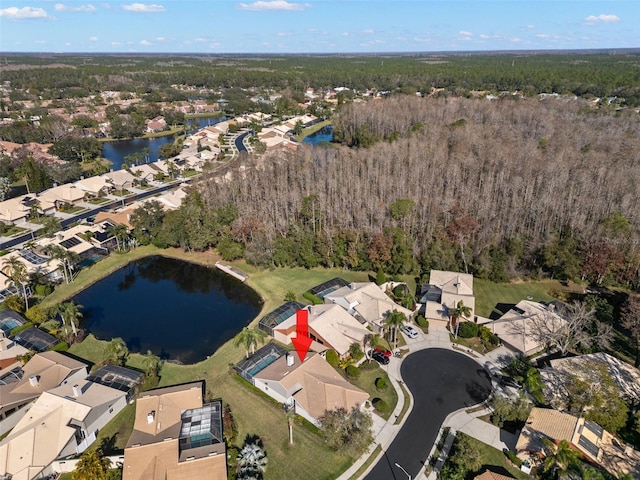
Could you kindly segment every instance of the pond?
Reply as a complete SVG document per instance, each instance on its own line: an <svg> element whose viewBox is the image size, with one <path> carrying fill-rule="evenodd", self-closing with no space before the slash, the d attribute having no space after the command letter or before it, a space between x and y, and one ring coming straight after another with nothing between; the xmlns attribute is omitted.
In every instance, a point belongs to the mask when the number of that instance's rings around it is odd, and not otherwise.
<svg viewBox="0 0 640 480"><path fill-rule="evenodd" d="M327 125L318 131L308 136L303 139L303 143L309 143L313 145L316 145L321 142L331 142L333 139L333 125Z"/></svg>
<svg viewBox="0 0 640 480"><path fill-rule="evenodd" d="M122 268L79 293L73 300L83 306L84 319L82 325L85 330L100 339L108 341L115 337L122 337L131 351L145 353L149 350L162 358L188 364L204 360L223 344L232 338L260 312L262 301L257 293L246 285L216 269L159 256L151 256L133 262Z"/></svg>
<svg viewBox="0 0 640 480"><path fill-rule="evenodd" d="M103 146L102 156L112 163L111 167L114 171L122 168L125 156L137 153L142 153L144 148L149 148L149 161L154 162L158 160L158 153L161 146L168 143L172 143L176 140L172 134L167 136L148 138L139 138L105 142ZM193 133L198 130L207 126L213 125L227 119L227 117L221 116L209 116L207 117L199 117L187 119L187 124L189 128L188 133Z"/></svg>

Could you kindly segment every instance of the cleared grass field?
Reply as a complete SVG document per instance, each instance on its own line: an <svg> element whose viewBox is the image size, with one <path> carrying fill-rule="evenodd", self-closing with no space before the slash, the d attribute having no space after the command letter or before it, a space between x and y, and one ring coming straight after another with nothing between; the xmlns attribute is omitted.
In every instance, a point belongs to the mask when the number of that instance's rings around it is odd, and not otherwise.
<svg viewBox="0 0 640 480"><path fill-rule="evenodd" d="M490 317L492 313L499 312L498 307L502 304L515 304L522 300L545 301L549 301L554 299L550 292L564 290L560 282L552 280L519 282L515 283L496 283L480 279L474 279L474 291L476 302L475 307L475 313L480 316L486 317Z"/></svg>

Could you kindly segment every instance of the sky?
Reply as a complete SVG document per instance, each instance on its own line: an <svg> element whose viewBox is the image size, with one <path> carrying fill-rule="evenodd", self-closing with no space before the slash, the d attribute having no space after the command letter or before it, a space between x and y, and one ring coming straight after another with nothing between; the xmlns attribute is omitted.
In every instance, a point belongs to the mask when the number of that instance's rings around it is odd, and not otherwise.
<svg viewBox="0 0 640 480"><path fill-rule="evenodd" d="M498 0L408 0L249 0L241 1L218 0L87 1L79 0L0 0L0 52L23 52L208 53L359 53L580 49L640 48L640 0L610 0Z"/></svg>

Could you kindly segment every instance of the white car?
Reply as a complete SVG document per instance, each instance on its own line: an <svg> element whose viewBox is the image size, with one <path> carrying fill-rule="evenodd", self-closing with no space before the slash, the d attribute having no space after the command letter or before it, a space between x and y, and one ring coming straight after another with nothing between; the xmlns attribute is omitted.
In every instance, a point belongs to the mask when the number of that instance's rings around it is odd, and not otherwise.
<svg viewBox="0 0 640 480"><path fill-rule="evenodd" d="M414 339L418 337L418 332L413 326L409 325L402 325L400 328L401 331L410 338Z"/></svg>

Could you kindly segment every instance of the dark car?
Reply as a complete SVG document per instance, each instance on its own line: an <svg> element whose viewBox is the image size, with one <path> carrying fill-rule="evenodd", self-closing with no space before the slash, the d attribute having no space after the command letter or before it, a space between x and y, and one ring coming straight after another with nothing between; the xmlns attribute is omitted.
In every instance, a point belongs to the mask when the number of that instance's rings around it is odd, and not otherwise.
<svg viewBox="0 0 640 480"><path fill-rule="evenodd" d="M390 361L389 358L382 353L377 351L374 351L371 357L379 363L385 365L389 364Z"/></svg>
<svg viewBox="0 0 640 480"><path fill-rule="evenodd" d="M387 357L391 357L393 355L391 351L380 347L375 347L374 350L374 352L378 352L382 354Z"/></svg>

